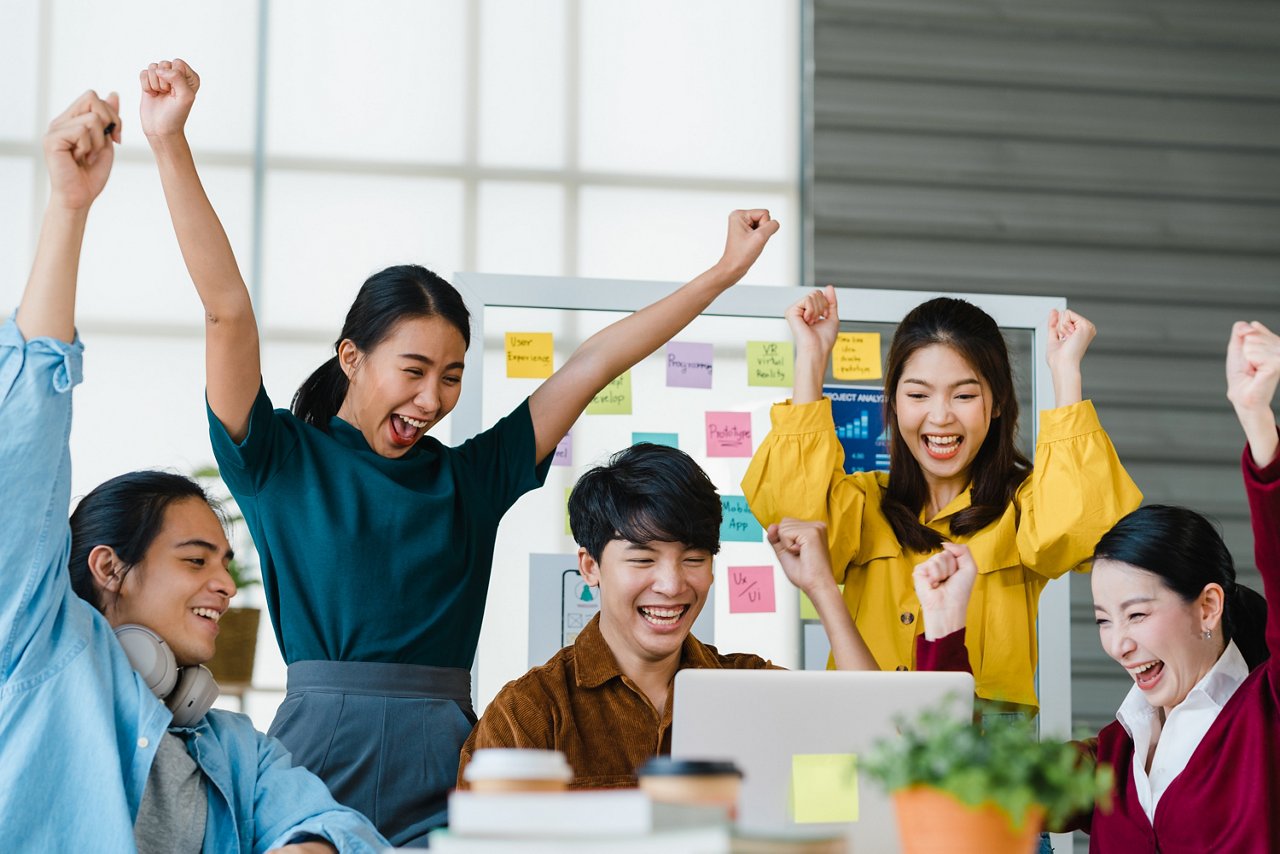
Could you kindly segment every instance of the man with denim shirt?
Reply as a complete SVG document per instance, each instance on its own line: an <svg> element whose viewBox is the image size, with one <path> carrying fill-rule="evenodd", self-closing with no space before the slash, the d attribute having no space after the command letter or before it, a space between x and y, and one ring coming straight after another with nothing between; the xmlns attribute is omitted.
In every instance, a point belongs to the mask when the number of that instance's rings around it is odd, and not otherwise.
<svg viewBox="0 0 1280 854"><path fill-rule="evenodd" d="M82 347L73 329L76 272L88 209L105 184L120 135L117 97L87 93L52 123L43 143L53 187L32 271L17 317L0 327L0 578L6 581L0 594L0 825L6 850L130 850L142 844L136 832L163 846L162 829L140 830L139 811L164 787L156 760L161 744L177 735L196 768L194 791L205 795L193 826L168 828L172 840L187 837L191 848L206 851L368 852L386 845L365 817L336 803L322 782L303 768L295 768L279 743L256 731L246 716L212 709L191 727L170 729L173 715L135 672L113 632L118 622L76 594L67 568L72 541L65 516L70 496L71 390L80 380ZM174 585L188 584L168 566L139 572L137 566L105 571L106 589L118 582L114 604L133 598L169 607L181 630L166 636L168 615L151 627L172 647L180 665L197 664L211 652L216 628L181 620L208 620L209 610L175 598ZM216 553L207 570L209 588L228 598L235 592ZM111 548L94 548L98 568L112 566ZM229 557L221 529L208 550ZM210 509L194 500L187 507Z"/></svg>

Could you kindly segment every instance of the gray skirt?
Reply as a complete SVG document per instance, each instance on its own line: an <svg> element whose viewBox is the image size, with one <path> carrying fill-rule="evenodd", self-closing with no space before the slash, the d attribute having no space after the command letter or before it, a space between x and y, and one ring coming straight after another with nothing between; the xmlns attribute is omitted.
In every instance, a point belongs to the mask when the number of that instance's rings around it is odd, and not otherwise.
<svg viewBox="0 0 1280 854"><path fill-rule="evenodd" d="M268 732L291 751L295 764L304 766L324 780L337 801L364 813L394 846L425 845L426 832L446 824L447 793L455 786L461 747L476 722L470 695L470 674L468 670L403 664L317 661L301 661L288 666L287 694Z"/></svg>

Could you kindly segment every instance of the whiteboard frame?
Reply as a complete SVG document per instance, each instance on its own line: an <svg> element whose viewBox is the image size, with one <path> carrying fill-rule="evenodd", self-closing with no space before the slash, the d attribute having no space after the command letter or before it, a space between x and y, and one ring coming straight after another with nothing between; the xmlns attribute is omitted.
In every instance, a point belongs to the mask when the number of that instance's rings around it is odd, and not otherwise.
<svg viewBox="0 0 1280 854"><path fill-rule="evenodd" d="M455 273L454 280L472 314L472 333L467 362L479 366L484 358L486 308L497 307L627 312L639 310L679 287L681 283L666 282L475 273ZM1054 408L1055 400L1051 379L1046 365L1047 317L1051 309L1065 310L1066 298L991 294L873 289L837 288L842 320L898 324L914 306L938 296L964 299L982 308L1003 328L1027 330L1032 334L1033 362L1030 369L1034 408L1030 421L1033 439L1039 434L1041 411ZM1049 583L1041 594L1038 620L1039 654L1037 689L1041 709L1039 719L1042 738L1070 738L1072 726L1072 707L1070 623L1070 581L1073 571ZM810 289L806 288L738 285L724 292L702 314L706 315L781 319L786 308ZM484 371L475 367L468 372L463 394L452 416L453 445L459 444L483 430ZM473 667L473 695L477 689L478 657Z"/></svg>

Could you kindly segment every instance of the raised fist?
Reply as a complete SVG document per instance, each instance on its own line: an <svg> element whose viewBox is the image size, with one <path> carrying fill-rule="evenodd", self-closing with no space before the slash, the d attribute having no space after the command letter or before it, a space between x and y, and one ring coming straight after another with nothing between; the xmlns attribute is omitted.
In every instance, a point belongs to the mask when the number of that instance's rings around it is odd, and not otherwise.
<svg viewBox="0 0 1280 854"><path fill-rule="evenodd" d="M200 78L181 58L151 64L139 74L142 96L140 113L143 132L149 138L154 138L181 134L200 85Z"/></svg>
<svg viewBox="0 0 1280 854"><path fill-rule="evenodd" d="M95 91L89 90L79 97L67 110L52 121L43 139L43 147L51 184L51 203L69 209L87 209L101 192L109 176L114 156L114 145L121 141L121 121L118 114L119 100L117 93L110 93L105 99L99 98Z"/></svg>
<svg viewBox="0 0 1280 854"><path fill-rule="evenodd" d="M761 209L737 210L730 214L725 248L721 261L739 279L754 264L769 239L780 227L779 223L771 218L768 210Z"/></svg>

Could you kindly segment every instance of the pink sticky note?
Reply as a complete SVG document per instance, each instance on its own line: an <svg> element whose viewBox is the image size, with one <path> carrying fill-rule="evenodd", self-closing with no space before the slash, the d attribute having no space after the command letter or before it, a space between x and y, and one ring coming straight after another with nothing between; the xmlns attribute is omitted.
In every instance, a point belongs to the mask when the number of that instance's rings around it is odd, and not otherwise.
<svg viewBox="0 0 1280 854"><path fill-rule="evenodd" d="M708 411L705 416L707 453L707 457L751 457L753 450L751 419L750 413L740 412L722 412Z"/></svg>
<svg viewBox="0 0 1280 854"><path fill-rule="evenodd" d="M567 433L559 442L554 452L552 462L553 466L572 466L572 433Z"/></svg>
<svg viewBox="0 0 1280 854"><path fill-rule="evenodd" d="M709 343L701 343L670 341L666 348L667 370L667 385L677 387L712 388L713 364L713 345Z"/></svg>
<svg viewBox="0 0 1280 854"><path fill-rule="evenodd" d="M731 613L775 613L774 569L770 566L744 566L728 568L729 586L729 604Z"/></svg>

